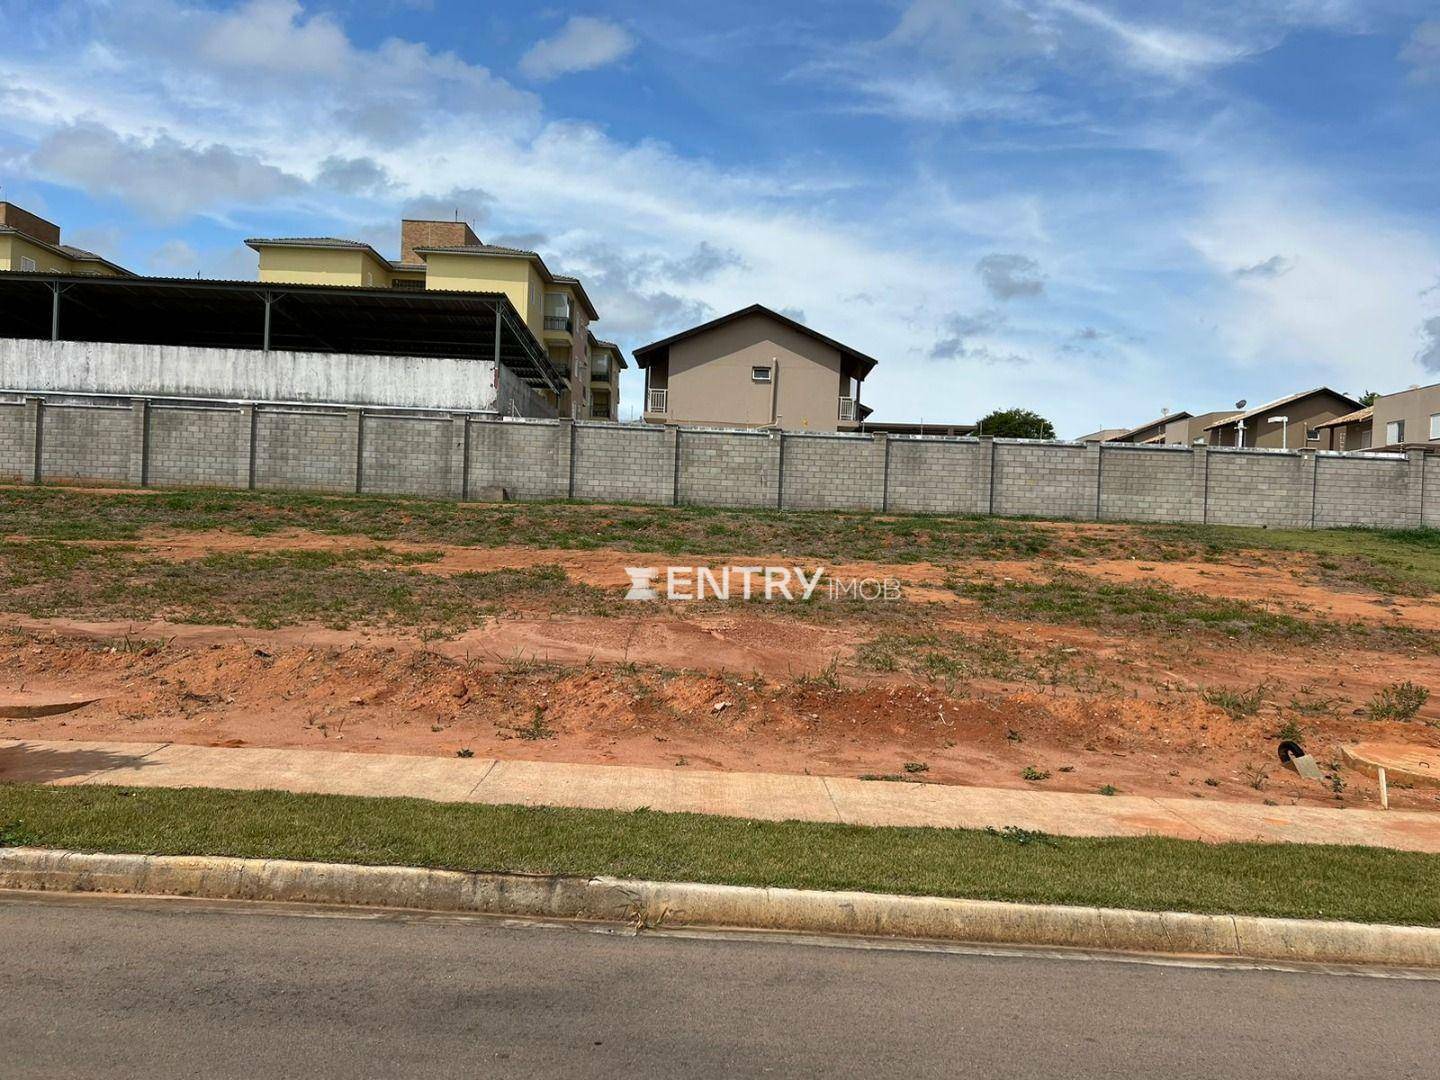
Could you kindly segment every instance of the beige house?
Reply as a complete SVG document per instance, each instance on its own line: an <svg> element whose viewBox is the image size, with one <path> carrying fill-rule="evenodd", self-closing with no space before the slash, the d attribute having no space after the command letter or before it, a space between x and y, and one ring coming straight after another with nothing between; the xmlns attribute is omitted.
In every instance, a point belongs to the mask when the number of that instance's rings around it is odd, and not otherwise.
<svg viewBox="0 0 1440 1080"><path fill-rule="evenodd" d="M535 339L543 344L554 367L566 375L567 385L559 394L545 393L562 417L585 418L591 416L592 386L590 362L590 324L600 317L578 278L553 273L537 252L483 243L466 222L406 219L401 222L400 259L388 260L367 243L330 237L256 238L245 241L259 256L259 279L263 282L336 285L397 290L451 290L505 294Z"/></svg>
<svg viewBox="0 0 1440 1080"><path fill-rule="evenodd" d="M1182 445L1189 446L1208 442L1206 431L1209 425L1233 414L1233 410L1209 412L1197 415L1184 410L1164 415L1138 427L1120 431L1105 438L1087 437L1079 441L1120 442L1153 445Z"/></svg>
<svg viewBox="0 0 1440 1080"><path fill-rule="evenodd" d="M860 386L877 361L788 317L757 304L635 350L636 364L646 372L645 422L655 423L819 431L856 431L872 410L860 403Z"/></svg>
<svg viewBox="0 0 1440 1080"><path fill-rule="evenodd" d="M590 363L590 396L589 419L619 421L620 371L629 366L619 346L611 342L595 339L592 334L589 341Z"/></svg>
<svg viewBox="0 0 1440 1080"><path fill-rule="evenodd" d="M1373 442L1376 448L1396 449L1404 447L1440 447L1440 384L1431 384L1377 397L1373 406Z"/></svg>
<svg viewBox="0 0 1440 1080"><path fill-rule="evenodd" d="M9 202L0 201L0 271L33 272L53 274L81 274L107 276L134 276L130 271L94 253L74 246L62 244L60 227Z"/></svg>
<svg viewBox="0 0 1440 1080"><path fill-rule="evenodd" d="M1256 408L1221 416L1204 428L1208 445L1219 447L1251 447L1281 449L1322 449L1322 433L1320 425L1360 409L1360 402L1323 386L1278 399Z"/></svg>

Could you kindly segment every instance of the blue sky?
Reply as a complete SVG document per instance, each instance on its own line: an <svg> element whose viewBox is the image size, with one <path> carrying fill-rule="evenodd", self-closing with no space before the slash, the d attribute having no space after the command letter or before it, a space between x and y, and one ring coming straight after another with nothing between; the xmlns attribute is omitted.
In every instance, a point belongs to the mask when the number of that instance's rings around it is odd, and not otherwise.
<svg viewBox="0 0 1440 1080"><path fill-rule="evenodd" d="M864 395L884 419L969 420L995 406L1026 405L1053 417L1062 435L1143 422L1167 408L1205 411L1324 383L1354 393L1440 380L1440 12L1431 1L1272 0L1233 4L1052 0L671 4L599 2L574 7L428 0L0 0L0 194L62 223L66 238L146 273L254 277L246 236L327 234L362 238L395 255L400 215L463 213L484 239L536 247L555 268L582 275L603 317L595 330L629 347L759 300L880 359ZM640 399L633 371L623 389L627 415Z"/></svg>

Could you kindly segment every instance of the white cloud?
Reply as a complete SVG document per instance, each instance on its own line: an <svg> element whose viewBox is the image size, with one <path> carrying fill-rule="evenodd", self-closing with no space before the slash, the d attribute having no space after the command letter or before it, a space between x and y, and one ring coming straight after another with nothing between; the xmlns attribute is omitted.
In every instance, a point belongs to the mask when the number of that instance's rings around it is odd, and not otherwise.
<svg viewBox="0 0 1440 1080"><path fill-rule="evenodd" d="M1025 296L1037 296L1044 292L1045 279L1036 260L1023 254L1007 253L989 253L978 260L975 269L986 289L995 298L1004 301Z"/></svg>
<svg viewBox="0 0 1440 1080"><path fill-rule="evenodd" d="M1417 25L1401 52L1400 59L1409 66L1411 80L1420 83L1440 82L1440 19L1432 19Z"/></svg>
<svg viewBox="0 0 1440 1080"><path fill-rule="evenodd" d="M100 124L81 122L57 129L43 139L29 157L29 165L38 173L92 192L119 196L155 220L176 222L198 211L239 203L254 204L302 189L303 180L261 160L257 155L237 151L218 143L204 145L183 143L161 132L149 140L122 136Z"/></svg>
<svg viewBox="0 0 1440 1080"><path fill-rule="evenodd" d="M520 71L534 81L548 81L564 75L597 69L618 61L632 52L637 43L635 37L624 27L609 20L587 16L572 16L555 36L536 42L520 60Z"/></svg>
<svg viewBox="0 0 1440 1080"><path fill-rule="evenodd" d="M1085 0L1049 0L1053 9L1114 37L1132 62L1142 67L1173 75L1183 75L1193 68L1229 63L1250 54L1252 49L1202 33L1172 29L1125 20Z"/></svg>
<svg viewBox="0 0 1440 1080"><path fill-rule="evenodd" d="M220 16L200 37L200 56L210 64L248 72L269 74L278 72L333 75L340 73L351 58L350 44L343 30L329 16L322 14L306 18L298 0L249 0L230 13Z"/></svg>

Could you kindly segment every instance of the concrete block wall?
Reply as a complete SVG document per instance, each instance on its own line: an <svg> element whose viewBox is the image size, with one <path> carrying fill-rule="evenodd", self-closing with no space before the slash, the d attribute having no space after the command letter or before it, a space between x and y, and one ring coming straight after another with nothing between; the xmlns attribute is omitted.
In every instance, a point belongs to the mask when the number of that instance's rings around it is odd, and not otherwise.
<svg viewBox="0 0 1440 1080"><path fill-rule="evenodd" d="M993 513L1004 516L1032 516L1093 519L1097 513L1099 445L1047 444L996 440L994 447Z"/></svg>
<svg viewBox="0 0 1440 1080"><path fill-rule="evenodd" d="M1209 469L1207 503L1207 521L1212 524L1305 528L1310 526L1315 505L1314 471L1317 455L1313 453L1281 454L1247 451L1220 452L1208 450Z"/></svg>
<svg viewBox="0 0 1440 1080"><path fill-rule="evenodd" d="M1413 450L1408 456L1156 448L1005 441L681 429L549 420L507 421L471 415L197 401L122 399L36 394L0 401L0 478L25 480L46 479L114 484L237 487L340 493L360 491L441 498L475 497L483 488L503 485L514 499L564 498L690 505L1017 515L1297 527L1440 527L1440 456Z"/></svg>
<svg viewBox="0 0 1440 1080"><path fill-rule="evenodd" d="M361 453L360 490L366 493L417 495L442 498L458 492L458 477L451 477L451 447L452 427L449 417L386 416L366 414L363 418L360 437Z"/></svg>
<svg viewBox="0 0 1440 1080"><path fill-rule="evenodd" d="M989 511L989 480L991 444L988 440L945 440L890 438L886 508L898 512L984 514Z"/></svg>
<svg viewBox="0 0 1440 1080"><path fill-rule="evenodd" d="M132 410L130 406L93 407L45 403L39 410L40 480L84 480L125 483L131 479Z"/></svg>
<svg viewBox="0 0 1440 1080"><path fill-rule="evenodd" d="M27 430L26 405L22 402L0 403L0 480L33 479L33 460L27 456L33 452L33 431Z"/></svg>
<svg viewBox="0 0 1440 1080"><path fill-rule="evenodd" d="M880 510L884 507L885 469L884 458L886 441L883 437L786 434L783 438L781 488L781 507L787 509L847 509Z"/></svg>
<svg viewBox="0 0 1440 1080"><path fill-rule="evenodd" d="M679 432L679 502L684 505L759 508L776 508L779 494L780 436L768 433L719 432L691 429Z"/></svg>
<svg viewBox="0 0 1440 1080"><path fill-rule="evenodd" d="M1100 518L1105 519L1167 522L1200 522L1203 517L1203 489L1192 483L1197 467L1203 469L1204 457L1186 449L1173 450L1147 447L1107 446L1100 451Z"/></svg>
<svg viewBox="0 0 1440 1080"><path fill-rule="evenodd" d="M569 494L569 471L572 426L569 422L521 423L471 419L469 426L469 487L472 494L492 485L505 486L512 498L526 500L564 498Z"/></svg>
<svg viewBox="0 0 1440 1080"><path fill-rule="evenodd" d="M148 443L145 481L155 486L248 487L251 410L152 406L148 410Z"/></svg>
<svg viewBox="0 0 1440 1080"><path fill-rule="evenodd" d="M351 413L340 411L324 412L289 409L259 409L255 414L254 483L257 488L335 493L357 491L356 469L357 465L356 425Z"/></svg>
<svg viewBox="0 0 1440 1080"><path fill-rule="evenodd" d="M677 455L675 430L650 426L591 424L575 424L573 497L581 499L636 502L669 505L675 500Z"/></svg>
<svg viewBox="0 0 1440 1080"><path fill-rule="evenodd" d="M1421 474L1422 496L1422 523L1424 527L1440 528L1440 455L1430 454L1422 459Z"/></svg>
<svg viewBox="0 0 1440 1080"><path fill-rule="evenodd" d="M1419 523L1411 519L1409 501L1410 497L1411 465L1409 460L1384 458L1367 459L1330 457L1320 456L1316 463L1315 526L1319 528L1351 526L1412 527Z"/></svg>

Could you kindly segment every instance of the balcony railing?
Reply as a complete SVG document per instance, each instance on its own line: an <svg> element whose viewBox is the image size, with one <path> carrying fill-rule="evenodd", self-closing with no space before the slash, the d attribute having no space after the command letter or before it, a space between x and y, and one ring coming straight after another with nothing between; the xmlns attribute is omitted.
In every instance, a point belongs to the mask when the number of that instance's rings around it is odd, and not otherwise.
<svg viewBox="0 0 1440 1080"><path fill-rule="evenodd" d="M544 329L558 331L568 332L573 332L573 324L571 319L566 315L555 315L547 314L544 318Z"/></svg>
<svg viewBox="0 0 1440 1080"><path fill-rule="evenodd" d="M647 397L647 412L665 414L668 410L668 389L649 389Z"/></svg>
<svg viewBox="0 0 1440 1080"><path fill-rule="evenodd" d="M842 397L839 398L839 420L843 422L855 422L857 414L857 403L853 397Z"/></svg>

